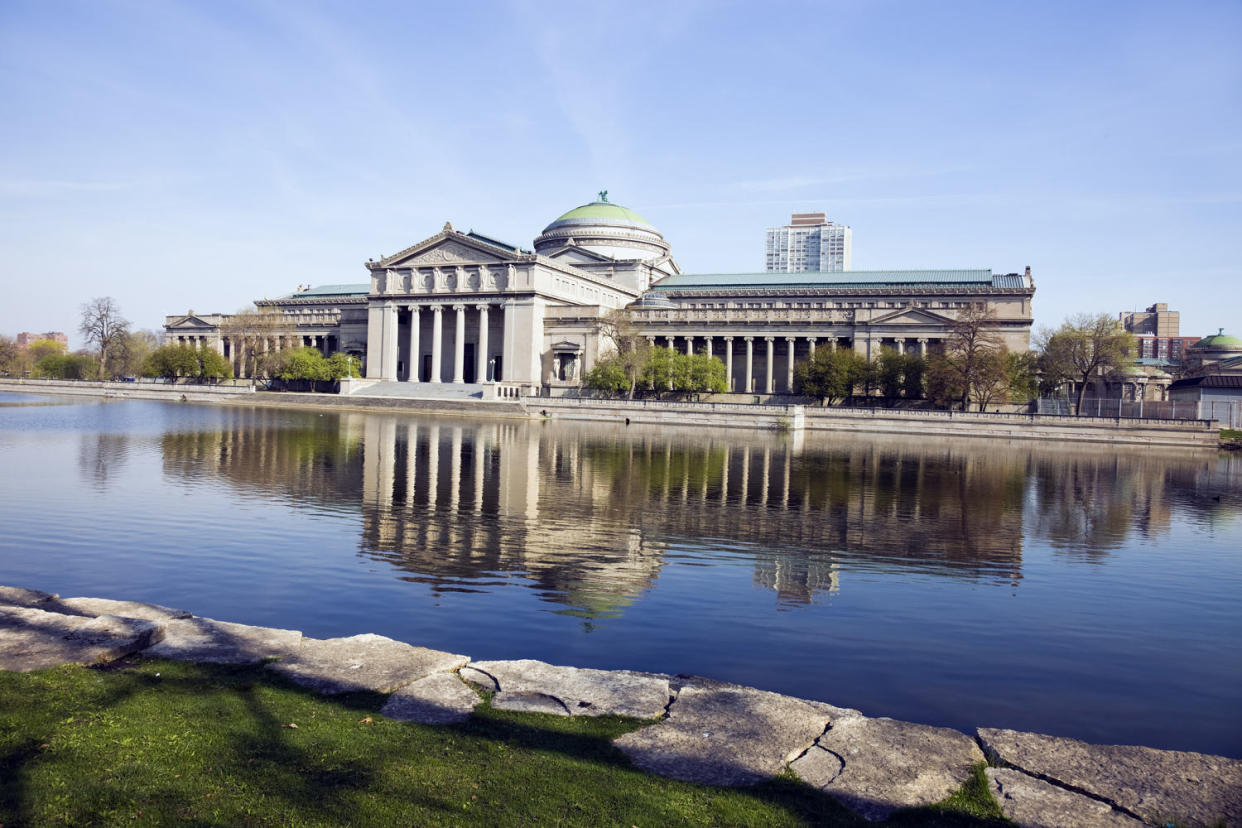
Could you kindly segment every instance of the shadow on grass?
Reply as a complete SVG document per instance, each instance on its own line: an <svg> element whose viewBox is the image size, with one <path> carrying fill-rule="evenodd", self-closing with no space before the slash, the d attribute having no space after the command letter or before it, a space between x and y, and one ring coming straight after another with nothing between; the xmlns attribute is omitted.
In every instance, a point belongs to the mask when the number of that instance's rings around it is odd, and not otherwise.
<svg viewBox="0 0 1242 828"><path fill-rule="evenodd" d="M667 780L638 771L610 740L651 723L612 717L568 718L492 710L486 702L465 724L435 727L392 722L377 714L387 697L369 692L323 697L256 666L197 665L130 658L109 668L61 668L30 674L0 674L0 824L42 824L54 821L106 823L135 819L193 824L425 822L507 824L674 824L735 824L761 822L851 826L870 825L827 796L788 775L748 788L720 789ZM1001 821L931 808L895 813L891 825L1000 826Z"/></svg>

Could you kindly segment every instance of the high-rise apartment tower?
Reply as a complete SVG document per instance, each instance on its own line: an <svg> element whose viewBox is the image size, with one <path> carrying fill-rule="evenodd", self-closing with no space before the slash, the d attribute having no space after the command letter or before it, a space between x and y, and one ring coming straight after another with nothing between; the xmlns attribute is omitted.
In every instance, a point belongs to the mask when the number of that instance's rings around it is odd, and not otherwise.
<svg viewBox="0 0 1242 828"><path fill-rule="evenodd" d="M827 221L826 213L793 213L790 225L766 229L765 270L772 272L838 272L851 270L852 231L850 227Z"/></svg>

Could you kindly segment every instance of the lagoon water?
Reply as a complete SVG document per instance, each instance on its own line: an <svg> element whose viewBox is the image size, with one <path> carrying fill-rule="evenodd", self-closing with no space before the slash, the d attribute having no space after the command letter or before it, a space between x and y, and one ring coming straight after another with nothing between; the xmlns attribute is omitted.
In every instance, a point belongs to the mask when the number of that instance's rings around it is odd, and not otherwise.
<svg viewBox="0 0 1242 828"><path fill-rule="evenodd" d="M1089 740L1242 755L1242 458L1214 452L1009 442L778 434L274 409L0 394L0 582L57 592L158 602L220 619L293 628L319 638L372 632L481 659L534 658L560 664L698 674L861 709L864 713L955 727L994 726L1041 731Z"/></svg>

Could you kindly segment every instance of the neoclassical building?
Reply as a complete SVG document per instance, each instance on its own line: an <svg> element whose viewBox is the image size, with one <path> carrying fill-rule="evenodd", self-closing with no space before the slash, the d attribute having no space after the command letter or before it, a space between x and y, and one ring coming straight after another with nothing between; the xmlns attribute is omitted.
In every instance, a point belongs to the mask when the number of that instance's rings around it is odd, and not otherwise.
<svg viewBox="0 0 1242 828"><path fill-rule="evenodd" d="M290 295L254 303L279 322L259 335L261 351L312 345L327 354L343 351L363 359L368 382L403 383L413 396L422 383L468 387L497 382L518 387L521 393L562 393L573 388L611 345L600 333L600 318L616 309L627 308L638 330L658 344L708 353L725 363L731 390L743 393L792 392L794 365L821 347L849 347L871 358L884 348L924 353L941 346L962 307L983 304L994 314L996 331L1012 351L1026 351L1029 345L1034 286L1030 273L993 274L990 270L854 271L822 273L683 274L662 234L636 212L611 202L603 191L597 200L568 211L547 225L527 250L472 231L463 233L448 224L438 233L389 256L365 262L370 282L299 289ZM217 348L242 374L242 336L223 314L198 315L192 313L166 317L165 340Z"/></svg>

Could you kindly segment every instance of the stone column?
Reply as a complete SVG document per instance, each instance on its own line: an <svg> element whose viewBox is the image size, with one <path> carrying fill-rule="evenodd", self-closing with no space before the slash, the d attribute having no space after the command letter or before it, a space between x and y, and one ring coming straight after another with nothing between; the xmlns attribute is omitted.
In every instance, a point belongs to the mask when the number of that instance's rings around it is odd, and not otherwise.
<svg viewBox="0 0 1242 828"><path fill-rule="evenodd" d="M656 347L655 344L656 336L647 336L648 342L649 342L649 346L653 348Z"/></svg>
<svg viewBox="0 0 1242 828"><path fill-rule="evenodd" d="M726 353L726 374L728 391L732 392L734 389L733 364L733 345L734 337L730 336L724 337Z"/></svg>
<svg viewBox="0 0 1242 828"><path fill-rule="evenodd" d="M787 385L786 390L792 393L794 389L794 367L795 341L795 337L786 337L787 347L787 368L786 377Z"/></svg>
<svg viewBox="0 0 1242 828"><path fill-rule="evenodd" d="M710 360L713 356L713 336L705 336L705 351L706 355Z"/></svg>
<svg viewBox="0 0 1242 828"><path fill-rule="evenodd" d="M465 305L457 304L452 307L456 312L455 340L453 384L464 384Z"/></svg>
<svg viewBox="0 0 1242 828"><path fill-rule="evenodd" d="M766 393L770 394L774 393L774 336L765 336L766 346L766 376L765 389Z"/></svg>
<svg viewBox="0 0 1242 828"><path fill-rule="evenodd" d="M395 304L391 302L384 302L383 346L383 378L387 380L397 380L398 347L397 328L397 309Z"/></svg>
<svg viewBox="0 0 1242 828"><path fill-rule="evenodd" d="M813 357L815 352L817 339L816 337L808 337L809 352L809 356Z"/></svg>
<svg viewBox="0 0 1242 828"><path fill-rule="evenodd" d="M920 356L925 358L927 355L927 338L920 338L917 340L918 344L918 352Z"/></svg>
<svg viewBox="0 0 1242 828"><path fill-rule="evenodd" d="M753 372L753 336L745 336L746 347L745 378L744 389L745 393L753 393L754 389Z"/></svg>
<svg viewBox="0 0 1242 828"><path fill-rule="evenodd" d="M691 335L685 337L686 341L686 355L693 355L693 345L694 337Z"/></svg>
<svg viewBox="0 0 1242 828"><path fill-rule="evenodd" d="M438 383L442 381L441 367L442 363L442 340L443 336L442 305L432 305L433 318L431 371L428 382Z"/></svg>
<svg viewBox="0 0 1242 828"><path fill-rule="evenodd" d="M895 344L897 353L904 356L905 350L905 338L895 338Z"/></svg>
<svg viewBox="0 0 1242 828"><path fill-rule="evenodd" d="M490 381L488 374L489 323L488 316L490 307L486 304L480 304L476 306L479 313L479 334L476 358L476 384Z"/></svg>
<svg viewBox="0 0 1242 828"><path fill-rule="evenodd" d="M410 305L410 330L408 339L409 361L409 368L407 381L417 383L419 378L421 360L420 347L420 330L421 314L419 305Z"/></svg>

